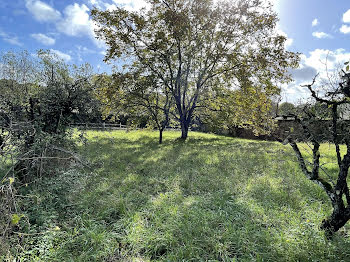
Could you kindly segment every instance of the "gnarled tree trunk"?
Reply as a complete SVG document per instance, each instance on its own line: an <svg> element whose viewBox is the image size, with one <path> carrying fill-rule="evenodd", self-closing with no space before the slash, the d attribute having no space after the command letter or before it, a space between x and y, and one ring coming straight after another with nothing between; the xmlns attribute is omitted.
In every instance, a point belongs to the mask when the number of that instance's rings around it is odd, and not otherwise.
<svg viewBox="0 0 350 262"><path fill-rule="evenodd" d="M342 125L340 120L338 111L339 105L350 103L348 95L344 93L343 99L332 96L328 99L324 98L320 98L312 88L312 86L315 82L316 76L312 84L306 86L309 90L313 98L318 102L325 105L331 110L332 120L331 132L329 140L335 145L335 151L337 159L338 171L337 181L327 180L323 179L320 175L320 169L330 177L320 164L320 144L323 140L322 135L317 131L313 129L311 122L321 121L313 114L308 114L309 119L302 119L295 115L295 121L301 125L304 138L311 142L310 148L312 148L313 156L313 160L310 164L312 169L309 169L297 143L297 138L292 133L288 136L287 140L295 152L299 165L303 173L312 181L317 184L325 191L329 198L333 208L332 213L329 218L322 221L320 228L325 231L327 237L330 237L342 227L350 220L350 195L347 180L348 173L350 165L350 143L349 132L350 126ZM344 83L340 83L340 87L350 89L350 74L346 74ZM347 149L345 154L342 158L340 150L340 144L345 144ZM310 122L304 120L312 120Z"/></svg>
<svg viewBox="0 0 350 262"><path fill-rule="evenodd" d="M341 228L349 221L350 217L350 211L349 209L344 207L342 208L337 207L339 208L334 208L332 213L330 217L322 221L320 228L325 231L326 235L326 236L330 237Z"/></svg>

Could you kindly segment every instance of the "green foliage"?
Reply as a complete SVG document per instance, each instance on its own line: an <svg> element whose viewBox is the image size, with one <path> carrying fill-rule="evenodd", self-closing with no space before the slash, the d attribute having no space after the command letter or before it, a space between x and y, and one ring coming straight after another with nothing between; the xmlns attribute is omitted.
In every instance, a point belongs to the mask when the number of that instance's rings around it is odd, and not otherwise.
<svg viewBox="0 0 350 262"><path fill-rule="evenodd" d="M98 104L93 92L93 84L91 80L92 71L90 65L74 66L69 66L49 51L39 50L37 58L25 51L16 53L10 52L1 55L0 60L0 185L0 228L1 234L0 245L5 248L1 252L6 252L11 246L6 244L14 229L22 228L23 224L29 222L22 216L21 209L16 206L19 197L16 193L16 189L23 187L29 182L33 183L38 178L55 174L56 170L66 168L71 162L72 156L66 149L72 149L74 145L71 139L71 130L68 130L70 122L89 118L91 114L98 111Z"/></svg>
<svg viewBox="0 0 350 262"><path fill-rule="evenodd" d="M296 108L294 104L288 102L284 102L279 106L278 111L278 115L284 116L293 115L297 113L296 110Z"/></svg>
<svg viewBox="0 0 350 262"><path fill-rule="evenodd" d="M30 190L32 197L24 199L21 204L31 224L29 228L21 226L21 232L34 234L22 237L24 250L18 249L12 256L23 259L45 261L256 261L349 261L349 226L344 227L331 241L327 241L318 226L331 210L324 192L303 176L293 158L293 152L277 143L245 140L192 132L186 142L177 141L178 132L165 132L163 146L159 146L155 140L157 133L147 131L127 132L97 132L87 131L87 145L80 144L80 152L90 160L94 171L72 170L55 177L45 178L33 187L22 190ZM323 144L320 150L322 154L321 162L335 162L332 145ZM334 164L324 165L330 174L335 175Z"/></svg>
<svg viewBox="0 0 350 262"><path fill-rule="evenodd" d="M332 113L331 108L324 104L317 102L313 102L315 103L311 103L301 104L294 108L293 112L301 117L308 118L312 116L314 117L314 120L330 120L332 116ZM346 110L346 108L343 109Z"/></svg>
<svg viewBox="0 0 350 262"><path fill-rule="evenodd" d="M244 89L240 97L233 96L225 97L231 99L228 103L239 103L242 98L249 100L253 89L257 91L256 97L264 96L263 100L252 103L243 103L250 113L254 111L254 117L245 122L245 116L239 116L239 111L226 110L239 124L248 125L255 123L254 118L266 118L265 109L261 111L262 107L269 107L268 98L279 92L276 83L285 83L291 80L290 76L286 70L290 67L296 67L298 63L298 54L284 50L286 38L278 34L276 29L277 17L270 6L261 1L248 1L244 0L219 2L196 0L192 1L186 0L165 1L151 0L149 9L138 12L128 11L121 7L111 11L92 10L92 19L100 25L97 33L99 38L105 41L108 47L105 62L120 58L127 61L123 68L132 71L136 68L141 70L143 76L154 76L161 88L158 92L163 95L170 94L173 100L175 109L175 118L181 126L183 139L186 139L188 130L195 112L200 107L206 106L206 94L212 98L213 107L220 106L220 102L211 92L216 88L222 88L227 90Z"/></svg>
<svg viewBox="0 0 350 262"><path fill-rule="evenodd" d="M208 93L202 108L198 110L197 115L205 126L212 132L217 132L221 129L228 131L232 130L233 128L240 127L253 130L256 135L268 134L275 128L275 122L271 115L272 102L269 94L262 88L250 86L247 86L239 90L230 90L219 88L215 88L212 93Z"/></svg>
<svg viewBox="0 0 350 262"><path fill-rule="evenodd" d="M39 50L37 59L26 52L18 53L7 52L1 57L2 65L0 72L0 129L1 153L14 156L15 171L19 173L21 180L25 176L30 176L29 171L38 169L38 162L43 163L37 160L38 157L53 157L52 152L49 148L53 145L61 145L69 134L67 129L72 121L87 119L89 115L98 110L98 104L93 92L92 71L90 65L70 66L48 51Z"/></svg>
<svg viewBox="0 0 350 262"><path fill-rule="evenodd" d="M142 70L139 68L135 68L132 72L124 73L114 73L111 78L102 74L97 81L99 87L97 91L100 101L104 104L105 114L109 115L112 113L119 115L127 115L130 126L138 126L147 123L147 127L152 128L157 128L160 132L160 143L162 142L162 138L161 134L170 122L170 113L174 110L173 106L174 106L173 98L169 92L163 92L161 85L154 75L144 75Z"/></svg>
<svg viewBox="0 0 350 262"><path fill-rule="evenodd" d="M18 207L16 202L16 198L15 196L17 192L14 186L14 180L12 176L8 179L4 179L0 180L0 233L1 231L0 239L0 261L3 255L7 253L10 247L8 240L9 235L12 233L13 229L19 222L23 216L22 214L18 214ZM0 171L0 179L3 175Z"/></svg>
<svg viewBox="0 0 350 262"><path fill-rule="evenodd" d="M42 130L57 133L57 126L61 120L67 121L72 118L79 118L82 120L92 113L98 111L98 105L97 101L94 97L94 88L92 80L92 69L90 65L86 64L79 66L70 66L53 54L48 51L39 50L36 58L26 52L18 53L13 53L9 52L2 55L1 59L2 65L0 72L0 112L3 120L15 122L22 121L36 121L35 125L41 125ZM6 123L2 123L1 127L4 127Z"/></svg>
<svg viewBox="0 0 350 262"><path fill-rule="evenodd" d="M15 226L16 225L20 222L20 220L23 216L24 215L12 214L11 225Z"/></svg>

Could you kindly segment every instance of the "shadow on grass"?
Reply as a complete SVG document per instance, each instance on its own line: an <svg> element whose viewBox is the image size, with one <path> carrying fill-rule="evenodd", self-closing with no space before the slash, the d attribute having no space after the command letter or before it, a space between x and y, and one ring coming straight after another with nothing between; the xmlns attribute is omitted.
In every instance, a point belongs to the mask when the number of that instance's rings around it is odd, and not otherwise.
<svg viewBox="0 0 350 262"><path fill-rule="evenodd" d="M165 137L163 145L158 145L156 137L145 135L137 138L121 137L101 138L97 137L85 148L88 158L99 164L98 175L86 190L95 192L87 194L86 203L94 206L93 211L100 215L99 219L107 219L109 213L119 221L113 222L122 224L126 233L123 237L125 251L130 257L139 255L155 259L174 260L191 258L204 260L215 259L220 260L262 258L269 260L284 261L308 259L310 254L301 246L306 243L295 239L294 236L302 236L302 232L292 235L288 243L288 233L282 230L290 230L293 225L286 227L289 219L280 215L286 210L291 210L289 215L298 216L303 208L302 200L306 198L312 202L317 200L314 189L295 195L291 176L295 175L295 166L287 168L286 172L294 172L283 178L283 165L274 165L272 161L281 158L284 151L278 143L235 139L227 137L191 137L185 142L174 137ZM322 243L322 237L309 230L313 237L318 236L317 248L313 251L315 256L323 256L321 249L327 247ZM269 180L277 179L276 185ZM101 176L108 182L101 182ZM247 193L247 203L243 202ZM94 150L100 146L99 152Z"/></svg>
<svg viewBox="0 0 350 262"><path fill-rule="evenodd" d="M96 238L105 252L111 253L105 260L110 261L152 260L163 261L251 261L296 261L344 259L349 256L344 248L349 246L346 238L339 238L329 245L317 230L307 224L300 226L302 213L307 210L316 217L314 207L304 208L305 203L311 205L316 202L315 191L311 185L298 190L300 179L295 177L296 166L279 160L283 160L284 149L278 143L246 140L202 134L192 134L186 142L177 140L178 133L165 132L163 145L158 145L156 133L144 132L131 132L127 134L120 132L91 132L89 142L80 148L82 154L92 162L94 174L89 177L81 190L69 196L76 206L73 214L81 213L81 223L72 223L72 228L67 227L66 231L78 229L80 238L73 237L58 245L58 254L67 254L72 251L69 247L73 242L75 255L81 258L91 241ZM85 246L78 241L86 241Z"/></svg>

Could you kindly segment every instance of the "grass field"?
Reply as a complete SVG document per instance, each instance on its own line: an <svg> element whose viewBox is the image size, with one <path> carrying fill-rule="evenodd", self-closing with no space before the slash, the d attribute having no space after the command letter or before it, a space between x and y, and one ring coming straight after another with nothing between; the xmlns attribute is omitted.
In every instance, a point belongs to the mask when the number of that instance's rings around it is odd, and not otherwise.
<svg viewBox="0 0 350 262"><path fill-rule="evenodd" d="M61 173L57 177L45 179L34 187L29 187L31 198L23 202L30 228L23 219L22 227L27 233L20 243L12 242L13 251L21 246L19 259L34 261L350 261L349 226L345 227L329 242L318 227L321 222L331 211L326 195L315 185L304 177L294 160L294 155L290 148L274 142L254 141L191 132L186 143L178 140L179 132L165 132L163 145L157 145L157 133L148 131L121 131L107 132L87 131L87 143L79 145L80 154L89 161L91 168L72 168ZM320 161L335 162L330 145L322 145L321 152L327 156ZM335 166L328 165L329 172L334 172Z"/></svg>

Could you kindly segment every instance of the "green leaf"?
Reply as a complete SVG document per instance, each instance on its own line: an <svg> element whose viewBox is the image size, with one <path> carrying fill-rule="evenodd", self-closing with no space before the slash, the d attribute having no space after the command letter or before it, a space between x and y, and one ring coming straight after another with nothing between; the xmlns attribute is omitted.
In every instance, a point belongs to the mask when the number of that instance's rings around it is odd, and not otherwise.
<svg viewBox="0 0 350 262"><path fill-rule="evenodd" d="M13 225L17 225L19 222L22 216L23 215L19 216L18 214L14 214L12 215L11 224Z"/></svg>
<svg viewBox="0 0 350 262"><path fill-rule="evenodd" d="M9 182L11 186L14 182L15 180L15 178L14 177L9 177Z"/></svg>

